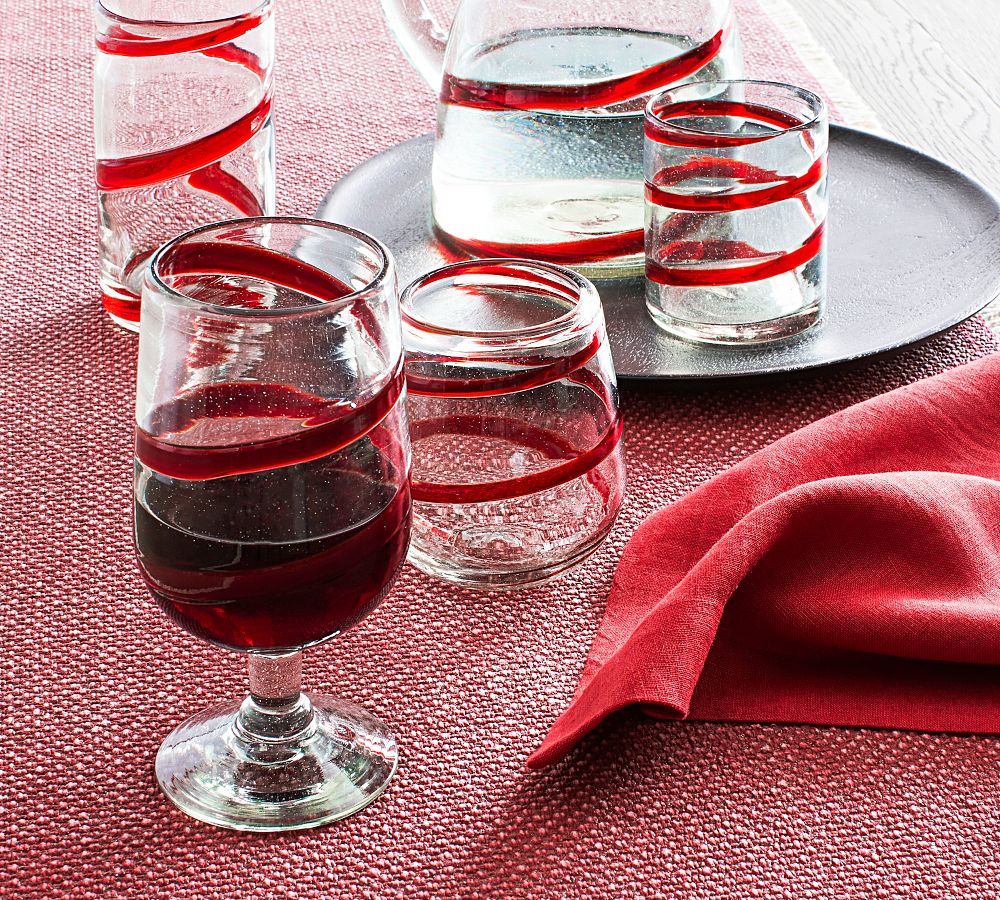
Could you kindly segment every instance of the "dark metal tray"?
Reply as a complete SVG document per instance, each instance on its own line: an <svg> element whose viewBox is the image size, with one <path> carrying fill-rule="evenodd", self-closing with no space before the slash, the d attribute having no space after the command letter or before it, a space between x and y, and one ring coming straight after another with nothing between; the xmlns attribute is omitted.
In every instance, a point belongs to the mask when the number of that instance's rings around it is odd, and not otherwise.
<svg viewBox="0 0 1000 900"><path fill-rule="evenodd" d="M807 333L780 343L753 347L698 346L666 335L646 316L642 278L596 281L604 304L616 367L621 378L679 379L755 375L802 370L890 351L926 338L965 320L1000 295L1000 201L981 185L945 163L883 137L840 126L830 126L830 189L829 300L824 320ZM318 217L357 227L381 239L395 253L402 285L451 259L435 241L429 226L431 135L425 135L395 146L354 168L327 194L318 211Z"/></svg>

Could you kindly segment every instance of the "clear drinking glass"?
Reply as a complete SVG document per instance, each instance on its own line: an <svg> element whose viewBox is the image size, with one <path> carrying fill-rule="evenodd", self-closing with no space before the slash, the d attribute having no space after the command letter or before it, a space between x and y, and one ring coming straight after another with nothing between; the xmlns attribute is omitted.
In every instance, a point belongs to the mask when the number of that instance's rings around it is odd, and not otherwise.
<svg viewBox="0 0 1000 900"><path fill-rule="evenodd" d="M390 256L380 243L353 229L303 219L257 218L206 226L174 239L156 253L147 274L139 347L135 481L135 543L139 567L153 597L175 623L205 641L249 654L250 696L197 713L167 736L156 757L156 775L165 794L196 819L236 829L263 831L304 828L341 818L363 807L384 790L396 767L396 743L383 722L355 705L326 696L300 694L301 650L340 635L381 602L405 558L410 530L409 450L395 274Z"/></svg>
<svg viewBox="0 0 1000 900"><path fill-rule="evenodd" d="M414 522L410 561L425 572L472 587L499 588L538 582L560 574L592 553L608 534L621 504L625 482L616 382L600 301L594 286L579 275L557 266L521 260L492 259L445 266L415 281L401 294L409 415L414 455Z"/></svg>
<svg viewBox="0 0 1000 900"><path fill-rule="evenodd" d="M569 265L595 276L639 272L642 267L642 109L651 92L685 81L742 77L742 54L731 0L691 0L666 4L657 0L517 0L461 0L450 29L440 28L426 0L382 0L383 12L399 44L439 95L437 136L432 167L432 213L441 239L474 257L526 257Z"/></svg>
<svg viewBox="0 0 1000 900"><path fill-rule="evenodd" d="M239 216L269 215L274 208L274 158L271 120L274 31L271 0L99 0L96 4L97 51L95 65L95 129L100 221L100 281L104 307L115 322L137 331L144 271L153 252L168 238L198 225Z"/></svg>
<svg viewBox="0 0 1000 900"><path fill-rule="evenodd" d="M820 319L826 293L826 247L828 122L824 102L812 92L790 85L757 81L692 83L653 96L645 113L646 245L647 306L654 320L668 332L696 341L722 343L767 341L799 333Z"/></svg>

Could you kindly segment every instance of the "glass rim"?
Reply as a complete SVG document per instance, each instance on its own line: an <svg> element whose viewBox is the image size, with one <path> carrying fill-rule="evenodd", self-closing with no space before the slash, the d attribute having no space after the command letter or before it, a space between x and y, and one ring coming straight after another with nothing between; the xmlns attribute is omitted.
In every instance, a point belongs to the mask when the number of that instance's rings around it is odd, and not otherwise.
<svg viewBox="0 0 1000 900"><path fill-rule="evenodd" d="M438 267L414 279L400 293L400 313L404 327L432 336L444 338L468 338L492 347L515 339L543 339L557 336L567 331L572 325L589 324L602 309L599 293L591 281L573 270L556 264L524 258L488 257L465 260ZM421 291L431 289L440 281L467 273L473 276L490 274L476 271L482 267L497 265L538 272L568 281L567 287L576 292L575 298L560 295L553 287L550 296L573 303L571 308L547 321L532 325L484 330L465 328L451 328L429 322L416 314L411 299ZM478 283L474 277L468 284ZM469 355L475 355L470 348Z"/></svg>
<svg viewBox="0 0 1000 900"><path fill-rule="evenodd" d="M228 317L273 318L339 311L362 297L379 291L386 281L393 268L391 252L379 241L361 230L337 223L296 216L258 216L238 218L206 224L177 235L160 246L152 256L147 270L149 279L159 291L175 301L181 301L200 309ZM183 241L213 230L254 225L294 225L314 227L353 237L376 253L379 265L378 271L365 285L337 299L313 304L265 309L211 303L181 292L165 283L157 270L161 257Z"/></svg>
<svg viewBox="0 0 1000 900"><path fill-rule="evenodd" d="M167 28L185 28L218 25L237 21L257 15L263 14L266 8L273 6L274 0L262 0L251 8L239 14L209 19L197 19L181 22L158 19L136 19L114 12L107 8L106 0L95 0L96 5L102 14L117 22ZM120 40L129 41L128 37Z"/></svg>
<svg viewBox="0 0 1000 900"><path fill-rule="evenodd" d="M757 140L768 140L787 134L806 130L818 123L827 116L827 106L822 97L807 88L790 83L764 79L714 79L710 80L686 82L660 91L650 97L644 109L644 118L662 127L673 129L678 132L705 137L728 137L729 133L679 125L669 119L664 119L660 116L672 103L657 111L654 105L665 96L684 92L689 89L708 86L725 87L740 85L781 89L809 103L812 108L811 117L794 125L778 127L773 133L762 136Z"/></svg>

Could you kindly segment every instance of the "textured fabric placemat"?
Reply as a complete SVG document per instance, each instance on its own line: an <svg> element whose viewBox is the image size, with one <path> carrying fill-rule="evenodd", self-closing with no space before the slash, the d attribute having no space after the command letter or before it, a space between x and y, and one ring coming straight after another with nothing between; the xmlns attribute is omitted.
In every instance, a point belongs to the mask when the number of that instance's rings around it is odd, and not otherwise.
<svg viewBox="0 0 1000 900"><path fill-rule="evenodd" d="M172 809L154 787L151 760L163 735L188 714L245 690L243 661L181 634L150 603L135 571L129 537L135 338L109 325L96 299L96 202L91 178L91 9L81 0L9 3L0 37L0 149L4 235L0 250L2 395L3 615L0 636L0 895L14 897L505 897L948 897L993 895L1000 871L994 848L1000 835L1000 744L988 739L795 727L664 724L626 713L609 722L563 763L539 775L525 771L524 761L573 692L624 541L645 516L778 436L855 401L993 351L992 337L975 321L888 360L786 379L625 390L630 492L614 535L591 561L551 588L482 597L437 584L408 568L383 608L342 641L306 654L306 684L368 705L393 723L401 746L402 766L389 791L366 812L333 827L286 836L247 836L202 826ZM281 212L309 214L335 179L369 155L431 127L433 100L389 40L373 0L279 0L278 131ZM751 4L741 6L752 71L818 86L783 40Z"/></svg>

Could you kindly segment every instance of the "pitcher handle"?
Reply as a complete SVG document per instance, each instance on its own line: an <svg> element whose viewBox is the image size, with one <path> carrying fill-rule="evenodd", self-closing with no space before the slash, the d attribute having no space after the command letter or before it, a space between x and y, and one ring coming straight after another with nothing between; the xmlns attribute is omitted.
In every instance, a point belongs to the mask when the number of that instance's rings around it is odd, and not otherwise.
<svg viewBox="0 0 1000 900"><path fill-rule="evenodd" d="M447 38L447 33L440 25L424 0L381 0L383 13L392 34L406 57L436 93L440 88Z"/></svg>

